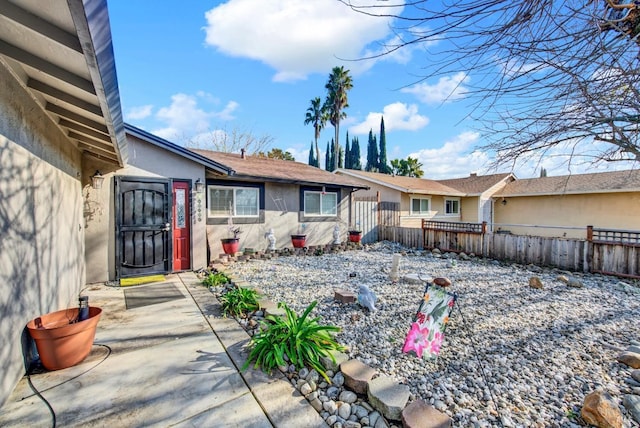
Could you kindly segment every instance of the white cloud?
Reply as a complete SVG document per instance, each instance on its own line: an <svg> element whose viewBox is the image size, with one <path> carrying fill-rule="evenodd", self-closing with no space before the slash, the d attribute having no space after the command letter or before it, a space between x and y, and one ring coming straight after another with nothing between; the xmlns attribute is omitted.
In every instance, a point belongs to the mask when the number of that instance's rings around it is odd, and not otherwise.
<svg viewBox="0 0 640 428"><path fill-rule="evenodd" d="M276 70L274 81L291 81L305 79L307 74L315 72L326 73L342 59L350 60L361 58L371 51L369 46L374 42L397 36L391 34L390 25L392 18L375 17L353 11L347 6L335 0L230 0L206 12L205 43L228 55L261 61ZM358 74L372 66L375 61L360 61L345 63L353 74ZM387 59L406 62L410 51L390 55ZM383 7L376 9L375 14L400 13L403 7L388 9ZM402 5L404 1L400 0L394 4Z"/></svg>
<svg viewBox="0 0 640 428"><path fill-rule="evenodd" d="M480 135L479 133L467 131L460 134L453 139L446 142L442 147L433 149L424 149L407 155L417 159L423 164L424 178L433 179L447 179L467 176L472 172L477 172L481 174L486 167L490 160L489 155L485 152L478 151L474 147L477 145Z"/></svg>
<svg viewBox="0 0 640 428"><path fill-rule="evenodd" d="M435 85L430 85L426 83L419 83L406 88L401 89L401 92L413 94L422 102L429 104L434 104L448 102L464 98L467 94L467 90L464 84L469 82L470 78L464 72L459 72L452 76L447 76L441 77Z"/></svg>
<svg viewBox="0 0 640 428"><path fill-rule="evenodd" d="M229 101L221 111L206 111L198 105L200 100L210 101L213 99L210 94L202 92L198 92L198 97L181 93L176 94L171 97L171 104L158 110L156 117L159 121L164 122L166 126L152 132L159 136L171 140L181 140L194 135L206 134L210 127L212 118L228 121L234 119L232 113L238 109L239 105L236 101Z"/></svg>
<svg viewBox="0 0 640 428"><path fill-rule="evenodd" d="M425 127L429 122L429 118L425 116L418 114L418 107L414 104L409 105L397 102L385 106L382 113L378 112L373 112L369 113L364 121L349 128L349 132L353 134L360 135L368 134L369 130L373 129L375 133L379 133L381 119L384 115L385 131L402 130L414 131Z"/></svg>
<svg viewBox="0 0 640 428"><path fill-rule="evenodd" d="M152 113L153 105L145 105L143 106L139 106L130 108L125 114L125 120L140 120L149 117Z"/></svg>

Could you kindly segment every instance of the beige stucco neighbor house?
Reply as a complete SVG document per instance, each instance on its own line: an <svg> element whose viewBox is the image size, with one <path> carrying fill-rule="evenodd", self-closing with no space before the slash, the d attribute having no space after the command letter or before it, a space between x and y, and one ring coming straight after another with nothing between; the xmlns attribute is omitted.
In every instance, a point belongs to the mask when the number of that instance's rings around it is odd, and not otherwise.
<svg viewBox="0 0 640 428"><path fill-rule="evenodd" d="M358 196L366 195L379 196L380 201L400 203L400 227L421 227L423 219L438 221L465 222L474 222L491 221L492 194L508 182L514 179L513 175L508 173L483 176L472 174L468 177L446 180L434 180L390 175L372 172L344 169L340 169L335 173L351 177L370 187L368 191L359 192Z"/></svg>
<svg viewBox="0 0 640 428"><path fill-rule="evenodd" d="M627 230L640 230L640 170L621 171L525 179L512 181L494 195L495 205L495 226L515 234L545 236L555 236L586 239L586 227L590 225L597 228Z"/></svg>
<svg viewBox="0 0 640 428"><path fill-rule="evenodd" d="M27 322L39 315L75 305L86 278L84 200L97 164L105 172L125 166L127 159L127 147L122 120L106 2L102 0L24 0L19 2L3 1L0 15L0 267L0 406L22 376L32 353L24 330Z"/></svg>
<svg viewBox="0 0 640 428"><path fill-rule="evenodd" d="M349 177L337 175L302 163L261 157L194 149L193 151L233 170L231 175L206 175L206 209L207 235L212 259L222 252L221 239L230 237L230 222L233 228L240 228L243 232L239 235L241 248L264 250L269 246L265 235L273 228L276 239L276 248L291 247L291 234L306 233L308 246L331 244L334 239L333 233L336 225L340 228L340 241L346 241L351 207L351 193L365 191L368 186Z"/></svg>

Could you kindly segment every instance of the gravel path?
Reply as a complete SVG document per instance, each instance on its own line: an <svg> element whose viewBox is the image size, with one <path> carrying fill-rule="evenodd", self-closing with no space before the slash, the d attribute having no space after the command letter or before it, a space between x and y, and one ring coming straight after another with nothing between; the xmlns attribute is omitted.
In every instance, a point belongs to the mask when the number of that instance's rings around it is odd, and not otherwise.
<svg viewBox="0 0 640 428"><path fill-rule="evenodd" d="M486 259L458 260L453 263L445 257L437 257L428 252L415 252L385 242L357 251L319 256L289 257L235 264L232 268L233 273L260 289L273 301L284 301L299 313L314 300L320 301L314 313L326 324L333 324L342 328L338 341L349 348L348 355L411 387L411 400L422 398L453 417L455 426L494 426L501 419L504 425L530 427L576 426L580 424L579 413L585 395L599 387L607 391L620 403L620 395L629 389L624 380L629 377L630 368L616 362L616 355L627 346L640 342L640 288L612 277L570 273L530 266L503 264ZM406 281L391 282L388 277L392 255L403 251L400 267L400 275L419 274L421 278L448 277L453 283L451 290L458 294L458 300L447 329L440 357L435 361L428 362L401 352L402 345L424 290L424 284L411 284ZM334 303L334 290L347 289L356 292L360 284L365 284L378 296L377 311L370 313L357 304ZM571 288L557 278L561 274L581 281L583 288ZM529 287L529 279L537 275L545 286L542 290ZM625 426L638 426L626 414ZM347 278L352 271L357 274L356 279Z"/></svg>

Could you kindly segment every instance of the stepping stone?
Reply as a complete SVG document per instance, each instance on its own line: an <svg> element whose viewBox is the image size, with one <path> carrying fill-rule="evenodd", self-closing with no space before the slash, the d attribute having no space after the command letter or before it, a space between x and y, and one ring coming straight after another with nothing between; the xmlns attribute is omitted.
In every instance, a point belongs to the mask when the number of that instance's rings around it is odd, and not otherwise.
<svg viewBox="0 0 640 428"><path fill-rule="evenodd" d="M330 357L326 356L320 357L320 361L323 366L326 370L330 370L334 372L338 371L341 364L345 362L349 359L348 355L342 352L333 350L335 351L329 351L335 359L335 364Z"/></svg>
<svg viewBox="0 0 640 428"><path fill-rule="evenodd" d="M357 298L356 294L350 291L346 290L337 290L335 291L334 292L334 300L339 302L342 303L352 303L356 302Z"/></svg>
<svg viewBox="0 0 640 428"><path fill-rule="evenodd" d="M278 317L282 317L286 315L284 308L279 308L277 304L270 300L266 299L259 299L258 302L260 309L264 311L265 316L272 315Z"/></svg>
<svg viewBox="0 0 640 428"><path fill-rule="evenodd" d="M367 385L376 373L374 369L364 364L358 360L353 359L344 362L340 365L340 369L342 372L345 379L345 384L349 389L358 394L367 394Z"/></svg>
<svg viewBox="0 0 640 428"><path fill-rule="evenodd" d="M398 383L390 377L386 376L380 376L368 382L368 399L370 404L379 411L387 418L393 420L402 420L402 412L408 402L410 395L409 387Z"/></svg>
<svg viewBox="0 0 640 428"><path fill-rule="evenodd" d="M448 428L452 426L452 419L447 415L439 411L433 406L420 399L406 406L402 412L402 422L404 428Z"/></svg>

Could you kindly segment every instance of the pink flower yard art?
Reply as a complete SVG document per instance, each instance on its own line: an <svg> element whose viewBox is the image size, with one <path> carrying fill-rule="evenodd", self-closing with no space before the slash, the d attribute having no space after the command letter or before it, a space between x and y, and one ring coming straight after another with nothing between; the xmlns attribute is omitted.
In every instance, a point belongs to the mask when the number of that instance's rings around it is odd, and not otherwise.
<svg viewBox="0 0 640 428"><path fill-rule="evenodd" d="M435 358L439 355L444 338L444 332L457 297L456 294L448 292L443 288L434 284L428 283L422 301L411 325L410 330L406 337L402 351L405 353L412 353L421 358L428 359Z"/></svg>

